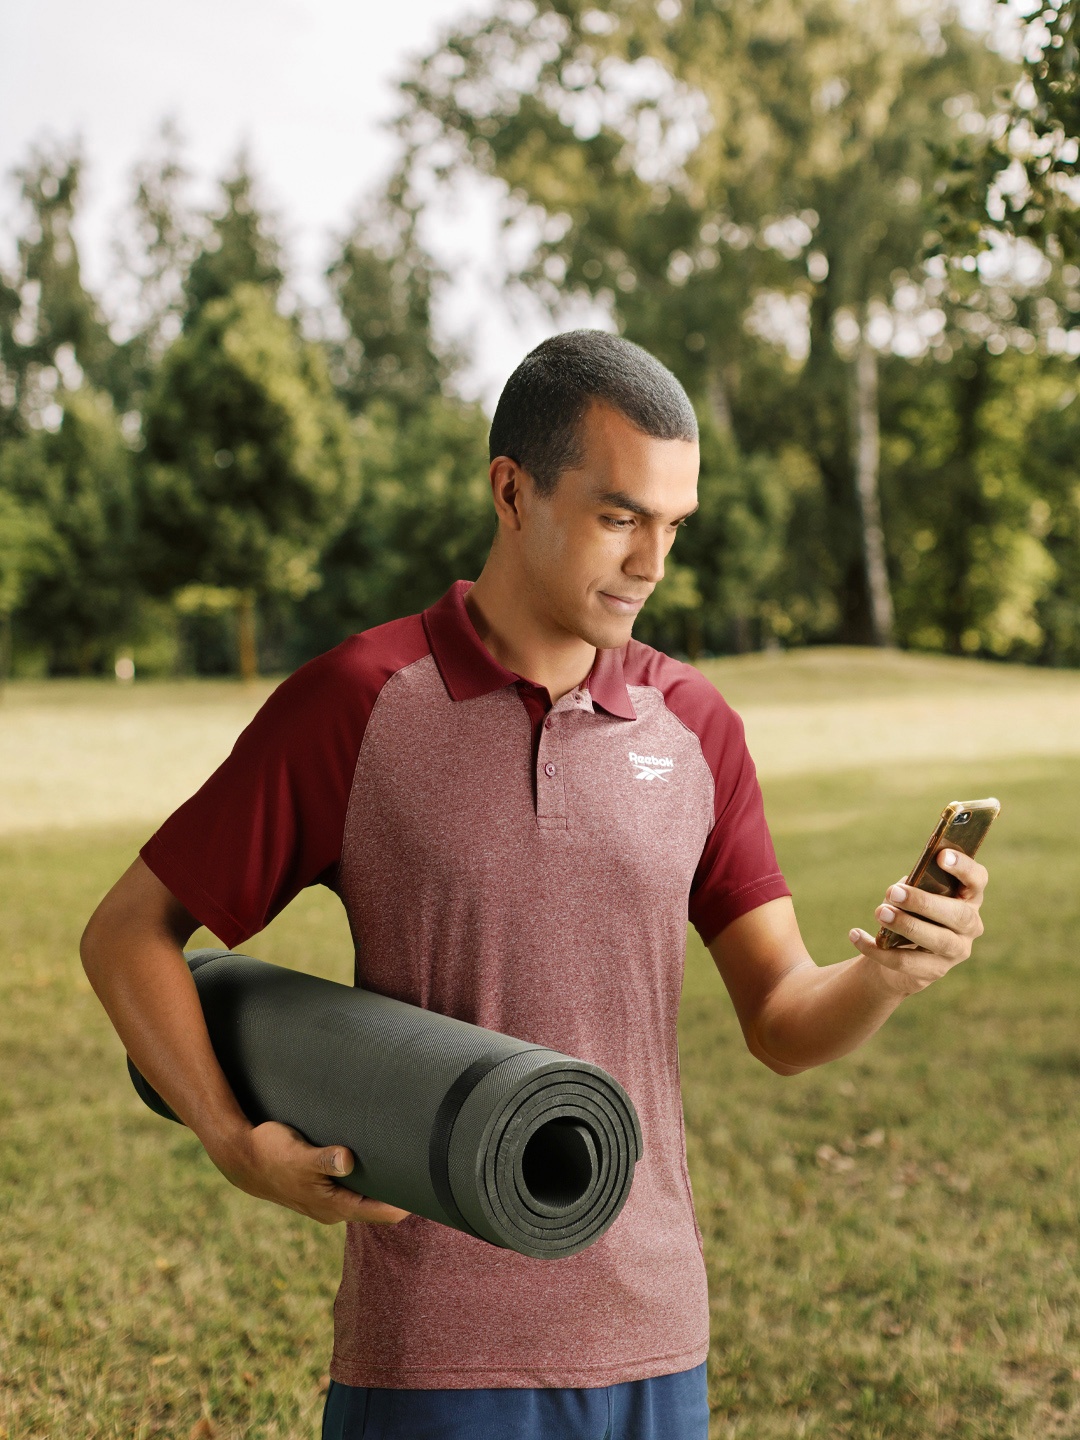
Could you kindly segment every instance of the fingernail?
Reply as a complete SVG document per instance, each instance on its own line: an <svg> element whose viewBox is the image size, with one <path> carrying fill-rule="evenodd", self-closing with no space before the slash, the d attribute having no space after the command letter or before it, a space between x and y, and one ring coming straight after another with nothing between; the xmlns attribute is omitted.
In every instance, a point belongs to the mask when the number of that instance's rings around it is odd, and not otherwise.
<svg viewBox="0 0 1080 1440"><path fill-rule="evenodd" d="M895 917L895 911L889 906L884 905L878 908L878 916L886 924L892 921Z"/></svg>
<svg viewBox="0 0 1080 1440"><path fill-rule="evenodd" d="M907 892L902 885L897 884L891 887L888 893L888 898L896 903L901 904L907 899Z"/></svg>
<svg viewBox="0 0 1080 1440"><path fill-rule="evenodd" d="M860 931L857 929L853 929L849 931L849 942L853 944L857 944L860 938Z"/></svg>
<svg viewBox="0 0 1080 1440"><path fill-rule="evenodd" d="M344 1166L342 1156L338 1153L336 1151L332 1158L332 1166L335 1171L340 1174L344 1174Z"/></svg>
<svg viewBox="0 0 1080 1440"><path fill-rule="evenodd" d="M951 850L946 850L943 855L943 863L947 866L954 866L957 862L957 855Z"/></svg>

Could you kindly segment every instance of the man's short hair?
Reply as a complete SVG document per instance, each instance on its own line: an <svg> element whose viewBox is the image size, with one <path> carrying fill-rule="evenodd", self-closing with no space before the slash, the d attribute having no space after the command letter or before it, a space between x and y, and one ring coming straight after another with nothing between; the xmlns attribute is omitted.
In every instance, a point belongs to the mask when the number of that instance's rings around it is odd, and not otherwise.
<svg viewBox="0 0 1080 1440"><path fill-rule="evenodd" d="M576 330L548 338L529 353L508 379L499 400L489 434L490 459L507 455L530 474L540 495L551 495L562 472L583 463L582 420L593 401L610 405L645 434L655 439L697 441L698 431L695 413L683 386L666 367L640 346L602 330Z"/></svg>

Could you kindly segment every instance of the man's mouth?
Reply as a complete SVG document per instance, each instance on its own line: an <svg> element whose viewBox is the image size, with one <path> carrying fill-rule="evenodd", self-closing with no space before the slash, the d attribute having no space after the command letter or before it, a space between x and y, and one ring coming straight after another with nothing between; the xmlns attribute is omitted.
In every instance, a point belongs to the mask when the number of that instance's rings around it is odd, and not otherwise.
<svg viewBox="0 0 1080 1440"><path fill-rule="evenodd" d="M646 602L647 596L639 597L630 597L622 596L608 592L599 592L601 599L605 601L620 614L637 614Z"/></svg>

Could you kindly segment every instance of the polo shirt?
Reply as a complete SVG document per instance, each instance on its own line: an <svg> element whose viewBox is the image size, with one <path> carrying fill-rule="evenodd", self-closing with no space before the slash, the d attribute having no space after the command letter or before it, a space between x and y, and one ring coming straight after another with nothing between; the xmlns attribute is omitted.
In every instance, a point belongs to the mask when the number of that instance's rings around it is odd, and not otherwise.
<svg viewBox="0 0 1080 1440"><path fill-rule="evenodd" d="M526 1258L415 1215L393 1227L348 1225L331 1377L357 1387L423 1388L600 1387L693 1368L706 1357L709 1331L705 1274L685 1158L676 1031L688 917L707 944L740 914L790 892L779 872L740 720L701 673L640 643L599 652L588 680L559 700L501 666L482 645L464 605L468 584L459 582L431 609L352 637L281 684L237 741L229 758L147 843L141 857L173 894L229 948L246 943L305 886L321 881L341 896L352 932L356 984L583 1059L606 1069L633 1097L644 1148L625 1209L602 1239L577 1255L553 1261Z"/></svg>

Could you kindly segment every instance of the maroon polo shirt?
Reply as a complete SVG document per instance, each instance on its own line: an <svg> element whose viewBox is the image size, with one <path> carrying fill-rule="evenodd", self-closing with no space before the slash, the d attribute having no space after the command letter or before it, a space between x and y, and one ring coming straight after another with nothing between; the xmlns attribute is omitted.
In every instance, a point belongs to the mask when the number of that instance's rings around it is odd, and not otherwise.
<svg viewBox="0 0 1080 1440"><path fill-rule="evenodd" d="M501 667L481 644L464 605L467 583L459 582L429 611L357 635L300 669L276 690L205 785L163 825L141 852L146 863L190 912L232 948L249 940L306 885L322 881L342 897L355 943L357 982L367 988L579 1057L606 1068L631 1094L641 1121L644 1149L627 1206L605 1237L578 1255L552 1262L523 1257L416 1216L394 1227L349 1226L335 1317L334 1378L346 1384L403 1388L599 1386L674 1372L700 1364L709 1346L705 1275L685 1159L676 1034L688 916L708 943L737 916L789 892L779 873L740 720L701 673L638 642L600 652L588 680L551 707L546 692Z"/></svg>

